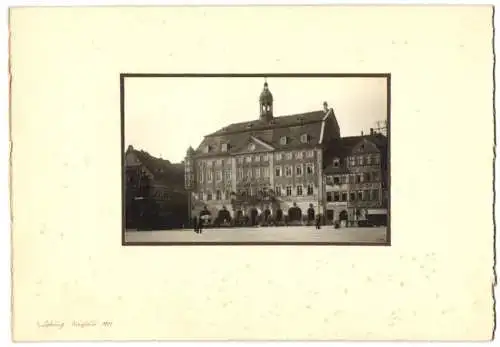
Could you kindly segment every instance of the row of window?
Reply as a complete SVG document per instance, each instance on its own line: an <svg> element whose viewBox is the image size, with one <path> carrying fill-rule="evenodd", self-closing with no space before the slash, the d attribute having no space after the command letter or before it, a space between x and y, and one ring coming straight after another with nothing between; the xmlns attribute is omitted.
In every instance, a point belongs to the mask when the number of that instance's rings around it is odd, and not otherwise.
<svg viewBox="0 0 500 347"><path fill-rule="evenodd" d="M268 178L270 173L269 167L259 167L261 168L245 169L242 168L238 169L238 179L247 178L259 178L261 177ZM293 166L287 164L283 169L280 165L275 167L275 177L293 177ZM228 169L223 171L219 170L215 171L215 180L218 182L222 181L224 176L224 181L230 181L232 177L232 170ZM304 164L297 164L295 167L295 177L304 176ZM310 175L314 174L314 163L307 163L305 166L305 174ZM206 170L206 179L208 183L212 182L214 172L211 170ZM199 182L203 184L204 180L203 171L200 171L199 176Z"/></svg>
<svg viewBox="0 0 500 347"><path fill-rule="evenodd" d="M348 174L331 176L327 176L327 182L331 184L351 184L369 182L376 182L380 181L380 171L374 171L372 172L368 172L356 174Z"/></svg>
<svg viewBox="0 0 500 347"><path fill-rule="evenodd" d="M277 161L285 159L286 160L291 160L295 157L297 159L303 159L304 157L309 158L314 158L314 151L310 150L305 152L301 151L281 153L275 153L275 157ZM254 155L240 156L236 158L236 159L239 164L257 162L265 162L269 161L269 154L263 154L259 155ZM224 164L228 164L230 160L225 162L224 159L218 159L216 160L209 160L205 161L206 166L211 167L214 163L216 167L217 166L224 166ZM200 166L201 168L201 161Z"/></svg>
<svg viewBox="0 0 500 347"><path fill-rule="evenodd" d="M327 192L326 198L328 202L336 201L335 202L341 201L343 202L352 201L379 201L379 189L372 189L370 190L363 190L347 192Z"/></svg>
<svg viewBox="0 0 500 347"><path fill-rule="evenodd" d="M276 186L274 191L276 196L302 196L307 195L309 196L314 194L314 185L310 184L306 186L300 185L295 186L295 189L290 185L284 187L280 186ZM204 200L206 194L206 201L217 200L227 200L231 199L231 192L229 191L222 192L221 190L216 190L214 195L210 190L205 193L201 192L197 193L200 200ZM252 195L257 192L251 189L247 191L245 190L239 192L243 195Z"/></svg>
<svg viewBox="0 0 500 347"><path fill-rule="evenodd" d="M367 155L349 156L348 161L350 167L357 166L372 165L376 165L380 164L380 155L378 154L369 154Z"/></svg>
<svg viewBox="0 0 500 347"><path fill-rule="evenodd" d="M292 177L293 167L294 166L289 165L285 165L283 171L281 166L276 166L275 169L275 177ZM305 171L306 175L310 175L314 174L314 164L312 163L309 163L305 164ZM295 167L295 176L302 176L304 173L304 165L302 164L297 164Z"/></svg>

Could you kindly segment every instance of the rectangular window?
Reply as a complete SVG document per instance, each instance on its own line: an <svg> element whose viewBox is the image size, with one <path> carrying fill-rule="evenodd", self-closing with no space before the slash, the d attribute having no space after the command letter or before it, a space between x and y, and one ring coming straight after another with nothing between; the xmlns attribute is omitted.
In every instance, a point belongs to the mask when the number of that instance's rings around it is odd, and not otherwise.
<svg viewBox="0 0 500 347"><path fill-rule="evenodd" d="M312 175L314 172L314 165L311 163L310 163L306 165L306 171L308 175Z"/></svg>
<svg viewBox="0 0 500 347"><path fill-rule="evenodd" d="M287 138L288 137L284 136L280 138L280 144L282 145L286 145L287 143Z"/></svg>
<svg viewBox="0 0 500 347"><path fill-rule="evenodd" d="M371 174L368 172L364 174L365 178L364 176L364 181L367 182L371 182Z"/></svg>
<svg viewBox="0 0 500 347"><path fill-rule="evenodd" d="M287 186L286 189L286 194L287 196L291 196L292 194L292 188L291 186Z"/></svg>
<svg viewBox="0 0 500 347"><path fill-rule="evenodd" d="M338 176L334 176L333 179L333 183L336 185L340 185L340 177Z"/></svg>
<svg viewBox="0 0 500 347"><path fill-rule="evenodd" d="M372 189L372 200L377 201L379 200L379 191L378 189L374 189L373 191Z"/></svg>
<svg viewBox="0 0 500 347"><path fill-rule="evenodd" d="M356 201L356 194L355 192L351 192L350 195L350 199L348 200L352 201Z"/></svg>
<svg viewBox="0 0 500 347"><path fill-rule="evenodd" d="M326 195L327 198L327 201L330 202L332 201L332 192L328 192L326 193L327 197Z"/></svg>
<svg viewBox="0 0 500 347"><path fill-rule="evenodd" d="M260 157L261 156L257 155L254 157L254 161L256 162L260 162Z"/></svg>
<svg viewBox="0 0 500 347"><path fill-rule="evenodd" d="M380 164L380 157L377 153L374 157L374 164L378 164L376 165Z"/></svg>
<svg viewBox="0 0 500 347"><path fill-rule="evenodd" d="M359 165L363 165L363 156L358 156L357 159L357 164Z"/></svg>
<svg viewBox="0 0 500 347"><path fill-rule="evenodd" d="M285 166L285 176L290 177L292 176L292 167L290 166Z"/></svg>
<svg viewBox="0 0 500 347"><path fill-rule="evenodd" d="M268 161L268 156L269 155L266 154L262 155L262 156L261 160L264 161Z"/></svg>
<svg viewBox="0 0 500 347"><path fill-rule="evenodd" d="M213 200L212 199L212 192L208 191L207 194L207 201Z"/></svg>
<svg viewBox="0 0 500 347"><path fill-rule="evenodd" d="M247 178L251 178L252 176L252 169L250 169L246 171L246 176Z"/></svg>
<svg viewBox="0 0 500 347"><path fill-rule="evenodd" d="M243 169L239 168L241 169L238 169L238 179L242 179L243 177Z"/></svg>
<svg viewBox="0 0 500 347"><path fill-rule="evenodd" d="M204 182L204 179L203 172L200 172L199 177L199 182L202 183Z"/></svg>
<svg viewBox="0 0 500 347"><path fill-rule="evenodd" d="M303 169L302 165L297 165L296 168L296 176L302 176L303 172L302 173Z"/></svg>
<svg viewBox="0 0 500 347"><path fill-rule="evenodd" d="M226 181L230 181L231 179L231 170L225 170L225 179Z"/></svg>
<svg viewBox="0 0 500 347"><path fill-rule="evenodd" d="M342 192L341 197L341 201L345 201L343 202L347 201L347 194L346 192Z"/></svg>
<svg viewBox="0 0 500 347"><path fill-rule="evenodd" d="M348 176L346 175L342 175L341 178L341 182L342 184L346 184L348 179Z"/></svg>
<svg viewBox="0 0 500 347"><path fill-rule="evenodd" d="M366 161L367 165L371 165L372 163L372 157L373 156L369 155L366 157Z"/></svg>
<svg viewBox="0 0 500 347"><path fill-rule="evenodd" d="M309 184L307 187L307 195L313 195L314 193L314 189L313 185Z"/></svg>
<svg viewBox="0 0 500 347"><path fill-rule="evenodd" d="M352 167L356 165L355 158L356 157L349 157L349 166Z"/></svg>
<svg viewBox="0 0 500 347"><path fill-rule="evenodd" d="M203 194L204 196L203 192L198 192L198 198L199 200L203 200L204 197Z"/></svg>
<svg viewBox="0 0 500 347"><path fill-rule="evenodd" d="M243 157L238 157L237 160L238 163L241 164L243 163L244 159Z"/></svg>
<svg viewBox="0 0 500 347"><path fill-rule="evenodd" d="M296 188L297 196L302 196L303 192L303 188L302 185L298 185Z"/></svg>
<svg viewBox="0 0 500 347"><path fill-rule="evenodd" d="M222 195L220 190L217 190L216 193L216 200L222 200Z"/></svg>
<svg viewBox="0 0 500 347"><path fill-rule="evenodd" d="M355 183L361 183L361 175L356 175L356 177L355 175L356 179Z"/></svg>
<svg viewBox="0 0 500 347"><path fill-rule="evenodd" d="M357 198L358 201L362 201L363 199L363 191L358 191Z"/></svg>
<svg viewBox="0 0 500 347"><path fill-rule="evenodd" d="M308 152L307 150L306 157L310 158L314 157L314 152L313 150L309 150Z"/></svg>
<svg viewBox="0 0 500 347"><path fill-rule="evenodd" d="M269 177L269 168L267 167L262 168L263 170L263 177Z"/></svg>
<svg viewBox="0 0 500 347"><path fill-rule="evenodd" d="M226 200L230 200L231 198L231 193L228 189L226 192L225 190L225 198Z"/></svg>
<svg viewBox="0 0 500 347"><path fill-rule="evenodd" d="M275 189L275 195L277 196L281 196L281 190L282 190L281 186L276 186Z"/></svg>
<svg viewBox="0 0 500 347"><path fill-rule="evenodd" d="M216 171L216 180L219 181L217 182L222 181L222 171Z"/></svg>
<svg viewBox="0 0 500 347"><path fill-rule="evenodd" d="M298 159L302 159L303 157L303 152L301 151L297 152L296 153L296 158Z"/></svg>
<svg viewBox="0 0 500 347"><path fill-rule="evenodd" d="M256 178L260 178L261 174L260 176L261 173L260 168L256 168L255 171L255 176Z"/></svg>
<svg viewBox="0 0 500 347"><path fill-rule="evenodd" d="M286 160L292 160L292 154L293 153L290 152L286 153Z"/></svg>
<svg viewBox="0 0 500 347"><path fill-rule="evenodd" d="M207 173L207 182L212 182L213 176L213 172L210 170L208 170Z"/></svg>
<svg viewBox="0 0 500 347"><path fill-rule="evenodd" d="M276 167L275 170L275 177L280 177L282 176L281 167Z"/></svg>
<svg viewBox="0 0 500 347"><path fill-rule="evenodd" d="M375 181L379 181L380 179L380 173L376 171L374 172L372 172L372 180Z"/></svg>
<svg viewBox="0 0 500 347"><path fill-rule="evenodd" d="M224 143L222 145L222 150L223 152L227 152L228 150L228 144Z"/></svg>
<svg viewBox="0 0 500 347"><path fill-rule="evenodd" d="M275 156L276 160L278 161L282 159L282 153L276 153Z"/></svg>
<svg viewBox="0 0 500 347"><path fill-rule="evenodd" d="M252 157L251 156L247 156L246 158L245 156L245 162L250 163L252 161Z"/></svg>
<svg viewBox="0 0 500 347"><path fill-rule="evenodd" d="M338 202L340 200L340 196L339 192L334 192L333 199L334 201Z"/></svg>
<svg viewBox="0 0 500 347"><path fill-rule="evenodd" d="M221 166L222 165L222 161L223 160L220 159L216 160L216 164L217 166Z"/></svg>

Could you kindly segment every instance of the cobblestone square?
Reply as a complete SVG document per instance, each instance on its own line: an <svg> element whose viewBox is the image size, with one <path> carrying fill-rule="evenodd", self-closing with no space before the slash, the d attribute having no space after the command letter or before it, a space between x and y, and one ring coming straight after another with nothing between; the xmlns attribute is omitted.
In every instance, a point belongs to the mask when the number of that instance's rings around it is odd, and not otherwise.
<svg viewBox="0 0 500 347"><path fill-rule="evenodd" d="M132 243L145 242L149 243L156 242L160 243L179 242L211 243L216 242L245 243L252 242L307 243L352 243L385 244L387 236L387 227L359 228L345 228L335 229L331 226L324 226L318 230L311 226L300 226L298 227L270 227L211 229L205 229L202 234L195 233L192 229L148 231L127 231L125 235L125 241Z"/></svg>

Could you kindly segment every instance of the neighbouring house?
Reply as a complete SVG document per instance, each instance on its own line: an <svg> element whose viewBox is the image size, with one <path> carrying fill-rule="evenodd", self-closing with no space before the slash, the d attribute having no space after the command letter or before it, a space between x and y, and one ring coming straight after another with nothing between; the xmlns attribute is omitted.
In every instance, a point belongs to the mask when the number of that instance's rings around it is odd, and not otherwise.
<svg viewBox="0 0 500 347"><path fill-rule="evenodd" d="M325 167L324 171L325 179L326 211L326 216L329 223L339 222L339 224L347 226L360 225L370 217L375 223L387 224L388 192L388 171L388 140L386 136L375 132L371 129L368 135L355 136L338 139L334 139L329 142L325 157Z"/></svg>
<svg viewBox="0 0 500 347"><path fill-rule="evenodd" d="M184 163L175 164L163 159L157 158L142 150L135 149L130 145L125 154L125 203L126 229L132 229L136 228L157 229L180 228L188 223L188 195L184 187Z"/></svg>

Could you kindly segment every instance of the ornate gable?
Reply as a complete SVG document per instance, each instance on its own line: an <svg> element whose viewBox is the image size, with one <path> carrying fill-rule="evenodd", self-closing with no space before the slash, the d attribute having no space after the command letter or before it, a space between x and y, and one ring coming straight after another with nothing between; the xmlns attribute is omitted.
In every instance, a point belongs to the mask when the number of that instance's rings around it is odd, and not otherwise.
<svg viewBox="0 0 500 347"><path fill-rule="evenodd" d="M271 145L255 136L249 135L244 142L242 140L240 145L234 149L233 153L240 154L246 153L261 152L266 152L273 151L275 148Z"/></svg>
<svg viewBox="0 0 500 347"><path fill-rule="evenodd" d="M380 152L376 145L372 142L366 139L362 139L358 144L353 147L352 152L353 154L372 153L378 153Z"/></svg>

